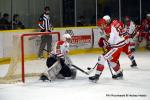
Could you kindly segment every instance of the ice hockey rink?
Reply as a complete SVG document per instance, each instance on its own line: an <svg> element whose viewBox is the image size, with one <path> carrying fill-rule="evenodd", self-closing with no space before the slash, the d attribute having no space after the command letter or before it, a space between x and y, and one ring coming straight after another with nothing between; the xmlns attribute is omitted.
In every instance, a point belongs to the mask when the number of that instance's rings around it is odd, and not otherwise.
<svg viewBox="0 0 150 100"><path fill-rule="evenodd" d="M120 60L124 75L124 79L122 80L115 80L111 78L111 74L107 66L106 66L104 71L100 78L100 79L97 83L93 83L88 80L88 76L78 71L77 76L75 80L61 80L61 79L50 82L42 82L38 80L38 78L31 79L26 81L26 83L3 84L0 84L0 100L150 100L150 54L149 50L144 52L136 52L135 54L135 58L137 62L138 66L138 69L134 69L130 67L130 61L126 55L122 53ZM71 58L74 64L86 70L87 67L92 67L96 64L99 54L82 54L78 55L75 55L71 56ZM29 65L30 66L34 65L39 66L41 62L45 63L45 60L34 60L36 61L31 61ZM0 74L1 76L5 74L7 69L7 65L0 65ZM95 74L93 72L91 75Z"/></svg>

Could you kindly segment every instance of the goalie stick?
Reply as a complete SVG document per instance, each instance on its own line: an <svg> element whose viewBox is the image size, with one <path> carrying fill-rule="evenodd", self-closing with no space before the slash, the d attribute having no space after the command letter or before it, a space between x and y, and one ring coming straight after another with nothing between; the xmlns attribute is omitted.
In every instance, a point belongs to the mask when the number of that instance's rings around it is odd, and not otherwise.
<svg viewBox="0 0 150 100"><path fill-rule="evenodd" d="M89 75L89 73L87 72L75 65L70 65L73 67L77 69L87 75Z"/></svg>

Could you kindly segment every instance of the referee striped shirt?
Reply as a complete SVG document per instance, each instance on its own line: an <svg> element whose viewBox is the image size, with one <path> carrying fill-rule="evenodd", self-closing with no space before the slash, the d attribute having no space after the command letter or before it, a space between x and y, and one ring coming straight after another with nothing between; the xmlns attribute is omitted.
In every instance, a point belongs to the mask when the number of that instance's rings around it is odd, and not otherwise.
<svg viewBox="0 0 150 100"><path fill-rule="evenodd" d="M43 14L42 14L39 19L38 25L42 30L46 31L47 30L51 30L49 29L53 26L50 24L50 19L49 15Z"/></svg>

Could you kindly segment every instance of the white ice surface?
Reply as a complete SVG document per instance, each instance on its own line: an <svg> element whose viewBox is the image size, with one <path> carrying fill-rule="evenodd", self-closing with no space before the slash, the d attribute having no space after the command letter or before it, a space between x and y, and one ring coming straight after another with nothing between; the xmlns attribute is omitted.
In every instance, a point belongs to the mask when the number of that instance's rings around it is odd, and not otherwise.
<svg viewBox="0 0 150 100"><path fill-rule="evenodd" d="M93 83L88 80L88 76L78 71L77 78L74 80L57 80L50 82L42 82L37 80L37 78L32 79L28 80L25 84L21 83L11 84L0 84L0 100L150 100L150 52L139 52L135 54L135 56L138 66L139 69L132 69L130 66L130 61L126 55L122 53L120 60L122 68L123 68L124 78L123 80L113 80L110 73L108 68L106 67L98 83ZM87 54L85 55L81 55L71 56L72 60L73 61L75 65L79 66L84 69L86 69L86 67L93 67L97 61L97 59L99 55L97 54ZM0 68L0 73L1 77L4 73L6 73L7 68L2 68L2 66L9 66L7 65L1 65ZM32 61L30 65L35 64L40 65L37 63L39 62L34 63L34 61ZM105 96L107 95L115 95L113 96ZM116 95L123 95L121 96L114 96ZM144 97L139 95L145 95ZM129 96L124 96L127 95Z"/></svg>

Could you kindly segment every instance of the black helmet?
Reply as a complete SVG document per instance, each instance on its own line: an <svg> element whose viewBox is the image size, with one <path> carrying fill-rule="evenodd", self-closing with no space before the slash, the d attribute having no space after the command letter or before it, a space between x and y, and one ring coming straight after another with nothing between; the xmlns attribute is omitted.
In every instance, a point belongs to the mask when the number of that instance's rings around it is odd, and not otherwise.
<svg viewBox="0 0 150 100"><path fill-rule="evenodd" d="M51 9L47 6L45 7L44 8L45 12L46 11Z"/></svg>

